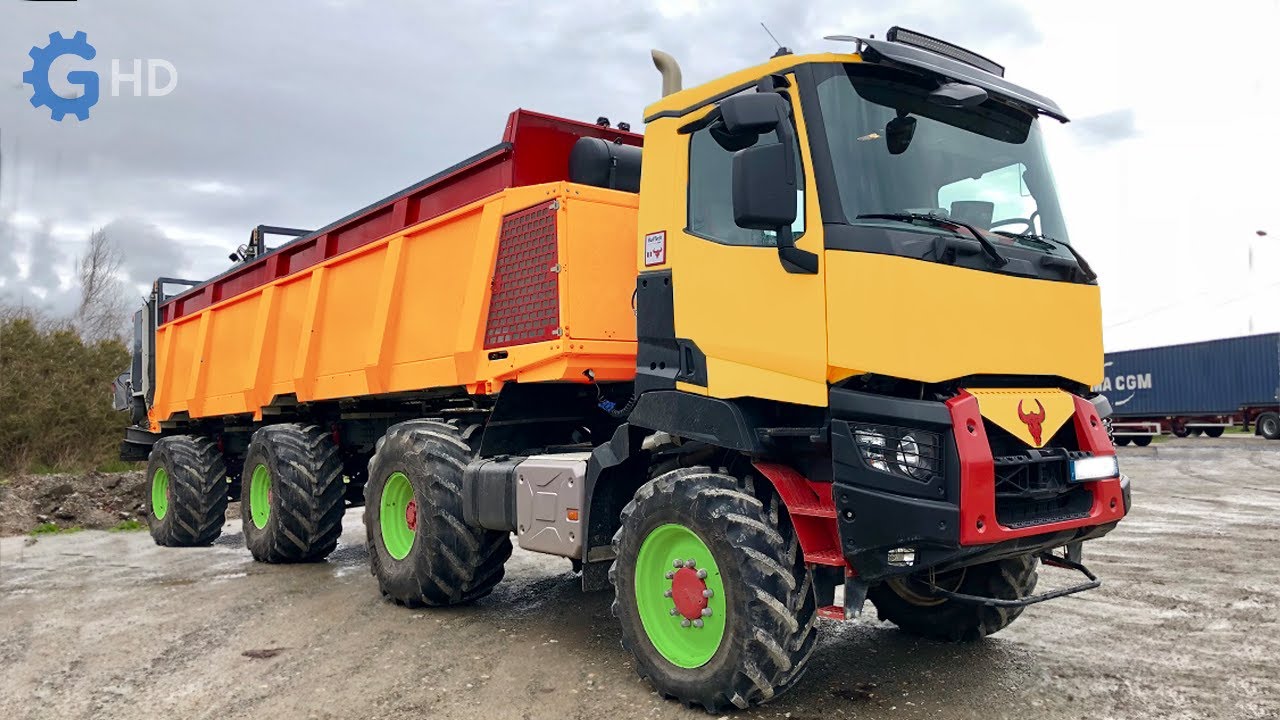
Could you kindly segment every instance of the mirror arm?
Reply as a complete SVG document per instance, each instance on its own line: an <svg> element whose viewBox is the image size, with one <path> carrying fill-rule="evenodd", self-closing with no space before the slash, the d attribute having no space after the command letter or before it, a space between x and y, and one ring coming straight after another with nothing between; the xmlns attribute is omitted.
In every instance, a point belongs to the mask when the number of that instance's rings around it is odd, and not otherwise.
<svg viewBox="0 0 1280 720"><path fill-rule="evenodd" d="M795 133L788 115L789 114L780 109L778 122L776 129L779 143L789 149L794 147L798 148L798 144ZM798 185L795 175L795 168L796 162L788 163L786 171L786 178L789 183L794 186ZM784 107L790 107L788 102Z"/></svg>
<svg viewBox="0 0 1280 720"><path fill-rule="evenodd" d="M818 256L814 253L796 247L792 227L788 225L777 228L777 242L779 259L787 273L798 274L816 274L818 270ZM776 130L779 143L789 149L799 147L789 115L785 110L780 110ZM786 179L792 187L798 186L795 157L786 167ZM781 107L790 107L788 103Z"/></svg>

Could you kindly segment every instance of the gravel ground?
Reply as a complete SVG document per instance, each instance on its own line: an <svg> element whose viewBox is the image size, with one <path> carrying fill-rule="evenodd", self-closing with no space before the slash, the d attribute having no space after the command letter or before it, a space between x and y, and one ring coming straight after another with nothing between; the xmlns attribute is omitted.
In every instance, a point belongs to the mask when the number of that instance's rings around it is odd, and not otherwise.
<svg viewBox="0 0 1280 720"><path fill-rule="evenodd" d="M244 549L238 521L229 521L222 539L210 549L157 549L145 533L80 532L72 535L0 538L0 718L409 718L694 718L706 715L659 699L632 671L609 613L609 593L581 595L567 561L517 551L495 595L467 608L415 612L380 601L368 569L359 509L347 514L343 543L328 563L289 567L258 566ZM1122 467L1133 477L1135 510L1114 534L1086 547L1086 560L1105 582L1098 591L1032 607L1011 628L977 645L957 646L913 640L868 615L848 624L823 621L821 643L797 690L741 717L832 718L1280 718L1280 558L1280 445L1242 439L1193 439L1122 451ZM1059 570L1040 574L1046 586L1075 580Z"/></svg>

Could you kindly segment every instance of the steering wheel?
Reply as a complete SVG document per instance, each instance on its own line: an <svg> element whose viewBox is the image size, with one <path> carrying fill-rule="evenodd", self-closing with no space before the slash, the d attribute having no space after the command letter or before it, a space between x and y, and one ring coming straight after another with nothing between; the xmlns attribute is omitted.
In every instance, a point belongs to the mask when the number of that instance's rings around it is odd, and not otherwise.
<svg viewBox="0 0 1280 720"><path fill-rule="evenodd" d="M997 227L1013 224L1021 224L1025 226L1021 234L1031 234L1035 232L1035 220L1034 216L1030 218L1009 218L994 222L988 228L994 231Z"/></svg>

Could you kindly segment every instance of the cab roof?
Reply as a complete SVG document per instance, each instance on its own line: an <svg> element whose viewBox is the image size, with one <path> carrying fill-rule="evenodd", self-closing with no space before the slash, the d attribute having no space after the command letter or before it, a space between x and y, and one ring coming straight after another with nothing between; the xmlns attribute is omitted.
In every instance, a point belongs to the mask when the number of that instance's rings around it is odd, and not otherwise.
<svg viewBox="0 0 1280 720"><path fill-rule="evenodd" d="M786 73L796 66L813 63L842 63L865 62L900 67L937 76L944 79L976 85L1005 101L1020 105L1033 112L1049 116L1064 122L1069 121L1056 103L1044 96L1010 82L983 68L916 45L886 40L869 40L849 38L857 43L860 52L847 53L792 54L777 56L762 64L737 71L703 84L685 89L662 98L645 108L645 123L665 117L680 117L699 107L750 88L760 78L766 75Z"/></svg>

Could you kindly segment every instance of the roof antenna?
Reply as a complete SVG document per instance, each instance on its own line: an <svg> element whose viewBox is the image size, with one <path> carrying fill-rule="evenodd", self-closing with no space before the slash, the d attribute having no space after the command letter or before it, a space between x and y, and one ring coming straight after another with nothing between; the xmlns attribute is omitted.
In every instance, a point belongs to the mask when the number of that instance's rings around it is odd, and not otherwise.
<svg viewBox="0 0 1280 720"><path fill-rule="evenodd" d="M767 27L764 22L760 22L761 26L771 39L778 47L774 54L771 57L775 58L781 56L789 55L793 54L790 49L782 45Z"/></svg>

